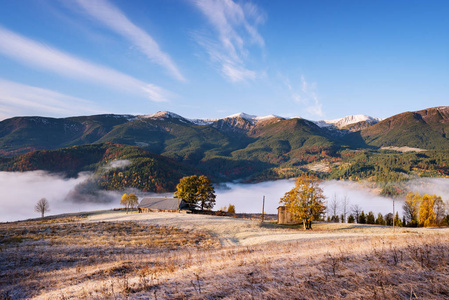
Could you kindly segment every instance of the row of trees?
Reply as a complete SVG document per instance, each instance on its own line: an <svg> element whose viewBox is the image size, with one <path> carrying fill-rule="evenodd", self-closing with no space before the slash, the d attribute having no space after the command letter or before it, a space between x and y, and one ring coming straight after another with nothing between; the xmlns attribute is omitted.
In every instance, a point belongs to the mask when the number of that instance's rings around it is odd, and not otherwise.
<svg viewBox="0 0 449 300"><path fill-rule="evenodd" d="M388 213L384 215L380 213L377 214L377 218L372 211L368 212L367 214L362 210L359 214L353 213L348 216L346 221L343 215L337 215L332 217L328 216L327 221L330 222L352 223L367 224L374 224L392 226L393 224L393 213ZM403 226L403 220L400 219L398 211L394 218L394 222L395 226Z"/></svg>
<svg viewBox="0 0 449 300"><path fill-rule="evenodd" d="M422 195L410 192L406 195L403 207L404 215L401 221L398 211L394 216L392 212L384 215L379 212L377 216L371 211L366 214L358 205L349 206L349 199L345 196L339 206L336 196L329 202L327 207L328 213L328 221L347 223L375 224L384 225L409 226L414 227L419 226L426 227L430 226L449 225L449 215L447 215L446 206L441 197L434 195ZM286 206L295 220L303 223L304 229L311 229L312 220L322 220L326 207L324 203L325 198L322 190L319 186L319 182L318 178L312 175L301 175L297 180L294 188L288 192L281 198L280 203Z"/></svg>
<svg viewBox="0 0 449 300"><path fill-rule="evenodd" d="M418 226L422 226L426 227L429 226L442 225L448 221L448 216L446 214L446 206L441 197L439 196L426 194L422 196L418 193L409 192L406 196L403 206L405 220L409 225L414 227Z"/></svg>
<svg viewBox="0 0 449 300"><path fill-rule="evenodd" d="M424 227L433 226L448 225L449 217L447 214L447 206L440 196L426 194L422 196L418 193L409 192L406 196L402 207L404 213L401 220L397 211L394 217L396 226L404 226L415 227L419 226ZM389 213L385 215L379 213L376 218L373 212L366 213L357 205L349 205L349 201L346 196L339 202L335 194L334 197L329 201L327 209L327 221L334 222L341 222L369 224L393 225L393 214Z"/></svg>

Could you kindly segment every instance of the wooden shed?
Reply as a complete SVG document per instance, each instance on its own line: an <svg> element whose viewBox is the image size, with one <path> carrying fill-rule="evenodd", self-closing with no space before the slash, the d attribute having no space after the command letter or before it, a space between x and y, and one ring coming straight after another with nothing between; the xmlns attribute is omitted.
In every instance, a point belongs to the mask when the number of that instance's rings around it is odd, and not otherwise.
<svg viewBox="0 0 449 300"><path fill-rule="evenodd" d="M278 224L295 224L299 223L297 221L293 219L291 212L288 210L286 206L279 206L278 209Z"/></svg>
<svg viewBox="0 0 449 300"><path fill-rule="evenodd" d="M144 197L141 201L138 207L139 212L176 212L181 211L186 212L187 206L184 200L176 198L158 197Z"/></svg>

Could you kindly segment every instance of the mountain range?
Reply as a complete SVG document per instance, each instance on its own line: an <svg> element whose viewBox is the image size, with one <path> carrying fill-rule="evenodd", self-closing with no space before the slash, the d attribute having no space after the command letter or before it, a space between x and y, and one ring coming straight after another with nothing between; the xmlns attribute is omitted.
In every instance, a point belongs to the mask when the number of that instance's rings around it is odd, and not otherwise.
<svg viewBox="0 0 449 300"><path fill-rule="evenodd" d="M341 157L341 151L370 149L374 150L384 147L410 147L428 150L449 150L449 144L449 107L436 107L419 111L402 113L382 120L377 118L361 115L350 116L330 121L312 121L301 118L285 118L273 115L259 117L240 113L220 119L189 119L171 112L160 112L148 115L100 115L63 118L31 117L14 117L0 122L0 150L1 160L9 163L7 170L15 170L10 161L26 153L45 150L52 150L56 153L58 149L76 146L80 147L94 144L134 146L151 155L170 160L170 164L181 164L189 169L208 174L217 179L227 180L250 177L257 173L277 169L290 170L281 176L287 177L295 175L298 170L307 164L324 160L331 161Z"/></svg>

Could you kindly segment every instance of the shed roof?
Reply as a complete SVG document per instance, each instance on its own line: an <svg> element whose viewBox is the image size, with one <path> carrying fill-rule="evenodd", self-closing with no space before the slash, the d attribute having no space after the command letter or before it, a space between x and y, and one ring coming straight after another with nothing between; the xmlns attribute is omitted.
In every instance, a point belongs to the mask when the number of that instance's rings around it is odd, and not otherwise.
<svg viewBox="0 0 449 300"><path fill-rule="evenodd" d="M182 200L177 198L155 197L144 197L138 206L138 208L158 209L165 210L176 210L181 209L183 208L184 204Z"/></svg>

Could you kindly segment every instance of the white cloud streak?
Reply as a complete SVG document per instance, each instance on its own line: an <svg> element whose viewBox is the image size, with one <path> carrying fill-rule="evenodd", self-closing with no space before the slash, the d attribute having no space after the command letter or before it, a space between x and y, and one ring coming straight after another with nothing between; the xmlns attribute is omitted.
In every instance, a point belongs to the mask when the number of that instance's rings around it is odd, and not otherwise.
<svg viewBox="0 0 449 300"><path fill-rule="evenodd" d="M317 92L317 87L316 83L308 83L304 75L301 75L300 80L299 87L294 87L288 78L284 78L284 83L287 87L290 93L292 99L296 102L305 106L306 112L312 116L321 117L323 116L322 108L322 104L320 103L319 98Z"/></svg>
<svg viewBox="0 0 449 300"><path fill-rule="evenodd" d="M254 80L257 76L257 72L248 69L245 65L245 60L249 55L248 45L256 45L263 49L265 45L264 40L257 30L257 26L265 21L265 16L254 4L244 4L240 5L231 0L192 0L196 7L202 12L218 34L218 38L208 38L203 35L199 34L194 35L195 40L206 50L212 62L219 65L219 69L223 76L233 82L239 82L249 80Z"/></svg>
<svg viewBox="0 0 449 300"><path fill-rule="evenodd" d="M125 90L129 92L136 93L143 95L153 101L167 101L168 92L161 88L153 84L147 83L125 74L112 69L91 63L56 49L34 41L17 34L4 28L0 27L0 53L1 53L26 65L30 65L40 69L47 70L60 75L68 77L75 78L85 81L92 81L117 89Z"/></svg>
<svg viewBox="0 0 449 300"><path fill-rule="evenodd" d="M4 119L9 117L21 115L50 115L56 117L67 116L75 114L91 114L103 112L91 102L86 100L70 96L50 90L26 85L6 80L0 79L0 119Z"/></svg>
<svg viewBox="0 0 449 300"><path fill-rule="evenodd" d="M117 33L130 41L134 44L154 63L158 64L167 70L175 78L181 81L185 81L185 79L169 55L161 50L158 44L150 35L130 21L120 10L106 1L102 0L98 0L94 1L90 0L79 0L75 1L85 10L84 11Z"/></svg>

